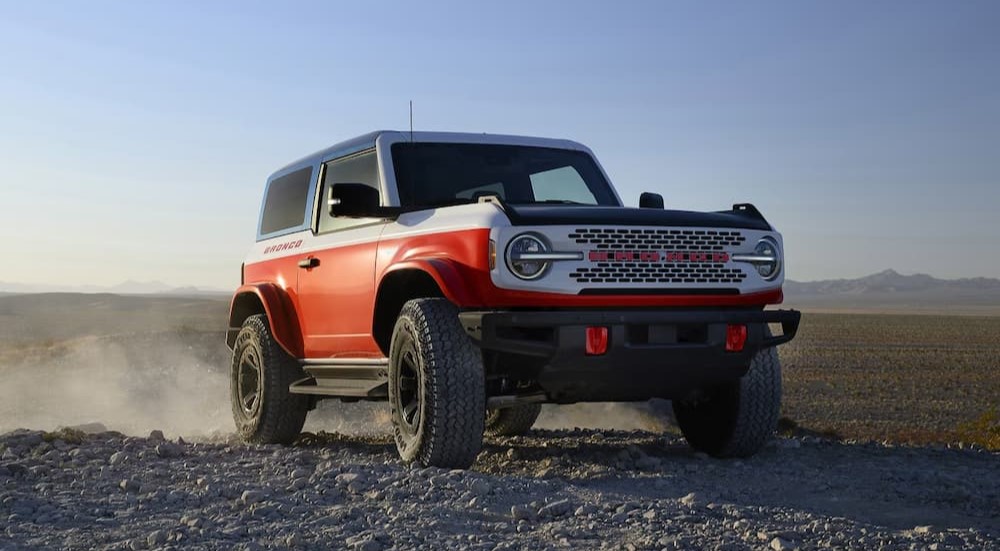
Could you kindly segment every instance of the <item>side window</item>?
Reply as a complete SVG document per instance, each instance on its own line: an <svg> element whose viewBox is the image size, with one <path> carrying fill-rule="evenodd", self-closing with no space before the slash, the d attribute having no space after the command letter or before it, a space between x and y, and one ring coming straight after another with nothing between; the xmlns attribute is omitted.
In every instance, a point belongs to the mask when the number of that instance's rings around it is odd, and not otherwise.
<svg viewBox="0 0 1000 551"><path fill-rule="evenodd" d="M319 202L320 207L318 229L320 233L362 225L370 223L374 219L337 217L330 216L327 206L330 186L339 183L361 183L379 190L379 181L376 151L370 151L331 161L325 164L325 170L322 184L320 189Z"/></svg>
<svg viewBox="0 0 1000 551"><path fill-rule="evenodd" d="M305 216L308 211L307 202L312 168L308 167L290 173L279 178L272 180L268 186L261 219L260 230L261 235L266 235L283 230L299 227L305 223Z"/></svg>
<svg viewBox="0 0 1000 551"><path fill-rule="evenodd" d="M549 200L573 201L579 203L591 205L595 205L599 203L584 180L573 166L565 166L559 168L531 174L530 179L535 201L539 202Z"/></svg>

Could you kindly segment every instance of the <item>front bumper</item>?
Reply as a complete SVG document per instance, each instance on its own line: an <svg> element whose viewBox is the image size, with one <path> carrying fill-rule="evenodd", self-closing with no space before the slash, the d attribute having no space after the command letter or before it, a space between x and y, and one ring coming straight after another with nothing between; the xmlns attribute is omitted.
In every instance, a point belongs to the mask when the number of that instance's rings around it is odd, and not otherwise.
<svg viewBox="0 0 1000 551"><path fill-rule="evenodd" d="M796 335L801 313L792 310L720 309L684 310L602 310L469 311L460 313L460 320L467 333L482 349L495 352L499 358L497 369L506 377L535 380L550 400L558 402L632 400L643 400L656 397L679 398L696 388L737 379L745 374L755 354L762 349L789 342ZM586 327L608 327L608 349L603 355L586 355ZM730 323L747 325L747 339L741 352L727 352L725 348L727 327ZM767 324L781 324L781 335L772 335Z"/></svg>

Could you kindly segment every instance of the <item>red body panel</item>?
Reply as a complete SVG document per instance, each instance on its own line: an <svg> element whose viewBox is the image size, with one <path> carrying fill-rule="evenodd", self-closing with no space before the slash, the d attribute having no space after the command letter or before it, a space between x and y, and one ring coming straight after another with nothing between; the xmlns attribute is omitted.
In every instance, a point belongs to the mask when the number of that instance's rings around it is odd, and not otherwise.
<svg viewBox="0 0 1000 551"><path fill-rule="evenodd" d="M270 282L259 282L257 283L245 284L236 290L231 307L231 313L237 297L246 294L253 294L260 300L270 323L272 334L280 345L290 354L295 357L303 357L302 333L295 313L296 309L294 302L294 288L290 294L287 289Z"/></svg>
<svg viewBox="0 0 1000 551"><path fill-rule="evenodd" d="M299 318L303 333L303 341L307 357L315 358L338 357L383 357L372 335L373 314L375 299L374 274L377 243L371 242L327 249L306 254L301 258L315 257L320 263L315 267L307 269L300 268L298 278Z"/></svg>
<svg viewBox="0 0 1000 551"><path fill-rule="evenodd" d="M382 357L381 353L372 336L373 313L378 285L386 275L400 269L419 269L428 273L437 283L447 298L461 308L560 307L689 307L712 306L760 306L780 303L783 298L781 289L747 295L569 295L500 289L493 285L490 275L488 253L489 229L471 229L385 239L381 241L338 247L250 264L245 267L245 279L249 284L274 282L274 289L285 297L282 301L294 315L284 313L286 321L295 320L295 328L283 327L281 333L292 345L285 347L291 352L297 349L299 357ZM309 269L298 268L298 261L311 256L319 259L319 266ZM299 326L303 330L296 339L286 333L299 331Z"/></svg>

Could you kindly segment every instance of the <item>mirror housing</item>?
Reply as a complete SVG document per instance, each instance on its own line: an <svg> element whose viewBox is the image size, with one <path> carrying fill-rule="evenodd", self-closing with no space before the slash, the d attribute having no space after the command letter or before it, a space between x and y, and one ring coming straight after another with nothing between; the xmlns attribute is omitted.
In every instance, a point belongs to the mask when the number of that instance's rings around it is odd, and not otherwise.
<svg viewBox="0 0 1000 551"><path fill-rule="evenodd" d="M647 208L664 209L664 200L661 194L649 192L644 192L640 194L639 207L642 208Z"/></svg>
<svg viewBox="0 0 1000 551"><path fill-rule="evenodd" d="M353 217L359 218L368 217L376 217L380 215L380 198L378 190L370 186L359 183L336 183L328 188L327 206L330 216Z"/></svg>

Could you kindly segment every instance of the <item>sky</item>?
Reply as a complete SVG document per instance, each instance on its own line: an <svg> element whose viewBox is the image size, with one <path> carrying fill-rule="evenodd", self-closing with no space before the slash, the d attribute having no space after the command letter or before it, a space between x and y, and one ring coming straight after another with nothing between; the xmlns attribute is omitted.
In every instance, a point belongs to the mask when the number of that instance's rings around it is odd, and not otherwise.
<svg viewBox="0 0 1000 551"><path fill-rule="evenodd" d="M129 279L225 289L238 285L240 263L253 242L260 199L266 176L291 160L372 129L408 127L408 101L413 100L416 129L502 133L574 139L591 146L627 204L636 205L640 191L661 192L669 209L723 210L738 202L753 202L784 235L787 278L805 280L857 277L890 268L944 278L1000 275L1000 2L800 2L401 2L19 2L0 0L0 281L56 285L113 285Z"/></svg>

